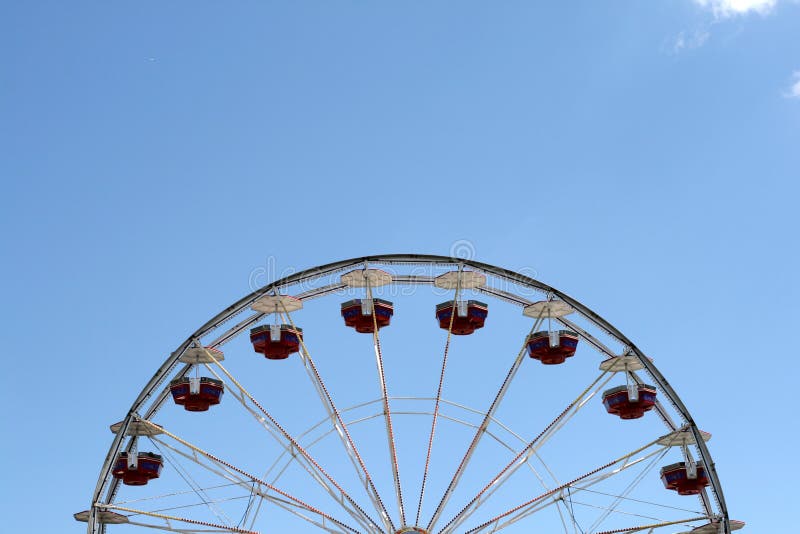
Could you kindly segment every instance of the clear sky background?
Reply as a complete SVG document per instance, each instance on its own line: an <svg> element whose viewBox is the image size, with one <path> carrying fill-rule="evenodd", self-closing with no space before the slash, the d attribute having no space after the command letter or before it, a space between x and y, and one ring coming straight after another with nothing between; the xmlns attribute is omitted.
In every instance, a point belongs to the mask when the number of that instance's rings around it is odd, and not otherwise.
<svg viewBox="0 0 800 534"><path fill-rule="evenodd" d="M733 518L744 519L753 533L791 530L798 476L797 349L791 340L798 327L798 179L800 175L800 5L791 1L748 0L332 2L20 2L0 1L0 150L3 320L5 369L0 507L6 531L80 532L70 514L85 508L111 437L106 425L122 418L140 388L167 354L206 319L248 292L252 277L385 251L448 254L456 241L467 240L479 260L533 273L596 309L652 355L703 427L715 434L711 443Z"/></svg>

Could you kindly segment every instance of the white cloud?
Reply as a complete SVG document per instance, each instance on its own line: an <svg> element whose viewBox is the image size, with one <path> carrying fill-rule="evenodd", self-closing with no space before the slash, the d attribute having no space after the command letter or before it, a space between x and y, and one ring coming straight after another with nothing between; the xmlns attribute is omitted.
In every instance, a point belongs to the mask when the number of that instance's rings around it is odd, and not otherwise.
<svg viewBox="0 0 800 534"><path fill-rule="evenodd" d="M765 14L771 11L777 3L777 0L693 0L702 7L712 10L715 16L720 18L746 14L750 12L756 12L761 14Z"/></svg>
<svg viewBox="0 0 800 534"><path fill-rule="evenodd" d="M784 93L787 98L793 98L800 99L800 71L795 71L793 75L793 82L787 92Z"/></svg>
<svg viewBox="0 0 800 534"><path fill-rule="evenodd" d="M706 29L698 29L691 32L682 31L673 39L671 52L676 54L686 50L694 49L703 46L710 36L710 32Z"/></svg>

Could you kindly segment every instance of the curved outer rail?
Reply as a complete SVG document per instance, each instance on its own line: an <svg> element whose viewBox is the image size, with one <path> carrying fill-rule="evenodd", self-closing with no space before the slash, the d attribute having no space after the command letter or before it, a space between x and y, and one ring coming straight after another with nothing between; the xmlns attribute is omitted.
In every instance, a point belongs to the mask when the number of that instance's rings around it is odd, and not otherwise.
<svg viewBox="0 0 800 534"><path fill-rule="evenodd" d="M195 340L203 337L246 309L256 300L274 290L280 292L281 288L335 274L351 268L361 268L366 263L373 266L399 264L411 265L456 266L466 266L503 280L519 285L536 289L566 302L580 314L616 339L636 355L646 370L688 425L695 439L697 447L719 507L722 534L731 534L729 516L722 489L712 456L689 411L670 384L655 366L632 341L601 316L571 296L537 280L507 269L468 259L435 255L413 254L391 254L360 257L334 262L304 270L275 281L252 292L221 311L192 334L166 359L141 391L133 403L110 447L102 466L96 487L92 496L92 503L102 502L101 495L112 485L111 470L115 456L121 449L130 423L178 364L180 356ZM105 532L105 526L98 522L96 517L97 507L91 506L87 528L87 534L97 534ZM239 332L232 332L226 337L231 338Z"/></svg>

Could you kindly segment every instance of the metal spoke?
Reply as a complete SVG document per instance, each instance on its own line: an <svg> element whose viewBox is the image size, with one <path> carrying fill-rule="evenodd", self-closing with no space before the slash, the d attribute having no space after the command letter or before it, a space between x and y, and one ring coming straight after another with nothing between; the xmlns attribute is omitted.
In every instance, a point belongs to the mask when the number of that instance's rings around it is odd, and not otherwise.
<svg viewBox="0 0 800 534"><path fill-rule="evenodd" d="M440 413L440 418L474 429L480 428L479 426L461 419ZM517 450L489 430L484 432L503 447L516 455ZM383 416L382 411L374 414L365 416L348 422L348 426L375 419ZM523 444L528 442L515 433L505 425L493 418L492 422L512 435ZM481 412L453 402L442 399L442 404L450 405L471 413L482 414ZM308 449L335 431L335 428L330 428L307 445ZM395 411L395 415L433 415L428 411ZM544 489L548 489L542 477L529 462L524 462L540 482ZM326 417L299 436L304 436L328 420ZM434 400L429 398L397 397L393 397L392 400ZM345 411L366 406L380 401L381 399L363 403L347 409ZM272 466L277 464L286 452L283 452ZM540 459L543 464L547 468L546 464ZM289 462L294 460L290 457Z"/></svg>
<svg viewBox="0 0 800 534"><path fill-rule="evenodd" d="M152 441L158 443L186 459L195 463L200 467L226 480L231 481L231 485L238 486L248 491L248 495L252 494L256 494L264 499L271 500L275 498L270 496L265 492L261 490L255 490L251 483L244 479L236 472L224 465L216 462L210 465L202 461L197 452L193 451L193 454L189 454L157 438L151 438ZM272 483L273 486L277 480L276 478Z"/></svg>
<svg viewBox="0 0 800 534"><path fill-rule="evenodd" d="M252 529L254 526L255 522L257 519L263 504L266 500L263 496L259 496L259 501L255 511L251 520L249 528Z"/></svg>
<svg viewBox="0 0 800 534"><path fill-rule="evenodd" d="M151 438L151 441L155 446L163 457L170 462L177 473L195 493L202 503L206 505L214 516L222 523L227 525L233 523L223 511L216 506L214 502L202 487L192 478L190 473L181 466L170 454L163 451L158 445L159 440Z"/></svg>
<svg viewBox="0 0 800 534"><path fill-rule="evenodd" d="M662 454L654 456L650 463L649 463L619 495L617 495L611 505L605 509L605 510L588 529L590 533L600 526L611 513L616 511L616 509L630 493L643 479L661 459L665 456L669 449L665 448Z"/></svg>
<svg viewBox="0 0 800 534"><path fill-rule="evenodd" d="M212 529L181 529L171 526L170 521L182 521L191 522L196 524L211 525L210 523L198 522L193 520L138 510L127 509L136 513L132 515L142 515L158 517L165 520L166 525L162 526L130 521L129 519L128 524L148 528L173 532L186 533L221 532L230 532L258 534L258 532L252 530L252 524L249 529L233 528L227 527L223 529L218 528ZM280 499L274 499L273 504L312 524L320 529L333 534L349 534L349 531L341 528L335 528L335 525L328 525L300 512ZM103 507L113 507L115 506L103 505Z"/></svg>
<svg viewBox="0 0 800 534"><path fill-rule="evenodd" d="M178 528L171 526L169 521L165 521L165 525L156 525L129 520L126 524L138 527L151 529L160 531L175 532L181 534L197 534L208 533L227 532L217 529L184 528Z"/></svg>
<svg viewBox="0 0 800 534"><path fill-rule="evenodd" d="M694 425L688 412L672 387L647 359L646 357L619 333L614 333L611 325L605 324L604 329L620 340L626 342L627 346L626 350L638 357L644 367L676 409L690 425L691 432L695 436L697 449L701 458L711 458L706 445L703 441L698 428ZM714 494L714 496L725 520L724 528L729 531L727 512L727 507L713 463L706 469ZM664 408L661 402L657 400L655 408L659 416L671 430L676 430L678 427ZM704 487L699 494L700 502L710 518L714 514L707 490ZM596 348L610 356L614 355L608 348L591 336L585 338ZM576 325L562 317L558 319L569 328L576 328L576 332L583 335L587 333ZM644 383L634 372L630 373L639 384ZM597 325L598 321L591 321ZM584 311L584 315L589 317Z"/></svg>
<svg viewBox="0 0 800 534"><path fill-rule="evenodd" d="M703 512L696 510L672 506L660 503L627 497L623 500L637 503L646 504L650 506L663 508L678 511L696 514L700 514ZM596 490L591 490L587 488L583 488L582 491L610 497L616 497L617 495Z"/></svg>
<svg viewBox="0 0 800 534"><path fill-rule="evenodd" d="M608 374L603 372L587 387L550 423L511 460L467 505L442 528L441 532L446 533L452 532L483 504L496 491L540 448L600 390L611 377L610 374L604 383L602 379Z"/></svg>
<svg viewBox="0 0 800 534"><path fill-rule="evenodd" d="M657 439L628 453L563 484L544 493L532 499L514 507L500 514L486 522L468 531L469 534L480 531L491 525L495 525L492 531L500 530L526 516L530 509L544 500L557 494L568 487L579 491L581 486L575 486L579 482L585 481L589 485L597 483L605 479L631 467L663 451L667 447L663 447L640 458L630 461L630 458L651 447L657 443ZM500 526L496 524L501 520L513 514L518 514ZM608 468L623 462L623 465L609 473L604 473Z"/></svg>
<svg viewBox="0 0 800 534"><path fill-rule="evenodd" d="M303 520L316 526L321 529L331 533L349 534L352 531L347 527L343 527L336 525L326 525L324 517L322 521L316 520L308 515L303 513L286 500L278 499L274 498L268 499L272 503L289 512Z"/></svg>
<svg viewBox="0 0 800 534"><path fill-rule="evenodd" d="M152 512L164 512L182 509L194 508L203 506L207 503L192 503L190 504L185 504L150 510ZM240 500L250 498L250 494L246 495L242 495L213 500L215 504ZM130 505L130 502L118 502L117 505ZM240 528L238 524L236 528Z"/></svg>
<svg viewBox="0 0 800 534"><path fill-rule="evenodd" d="M591 345L602 353L609 357L617 356L609 348L575 323L561 316L558 321L576 332ZM677 430L679 427L665 408L660 400L656 400L654 408L656 412L668 428L673 431ZM714 513L706 488L702 488L698 496L705 511L708 516L712 516ZM641 379L635 371L628 371L629 376L639 385L645 384L645 381ZM627 346L624 350L633 354ZM694 461L689 454L690 461ZM672 395L669 396L672 401Z"/></svg>
<svg viewBox="0 0 800 534"><path fill-rule="evenodd" d="M674 422L666 411L661 402L657 400L655 407L656 410L662 419L672 431L678 430L678 426ZM701 488L698 497L707 515L711 516L714 512L706 488ZM644 382L635 371L630 371L629 374L638 385L644 384ZM688 462L694 463L694 459L687 447L685 451Z"/></svg>
<svg viewBox="0 0 800 534"><path fill-rule="evenodd" d="M302 336L299 336L301 359L318 394L336 429L342 443L359 477L376 509L381 516L385 528L390 531L395 531L394 525L360 454L340 413L333 400L307 348ZM281 301L282 313L294 330L296 328L293 318ZM375 527L380 530L376 523Z"/></svg>
<svg viewBox="0 0 800 534"><path fill-rule="evenodd" d="M537 452L541 446L565 425L574 412L563 417L542 435L534 445L525 438L518 443L496 429L496 425L518 438L515 434L493 419L524 358L524 347L505 379L488 411L476 411L475 424L451 416L442 395L447 370L453 323L452 316L442 359L442 364L436 396L428 399L429 403L419 411L408 409L394 397L389 396L391 377L386 375L377 320L373 313L373 344L381 394L373 405L349 418L346 410L338 411L308 351L303 344L299 357L326 410L328 418L302 433L291 436L231 376L222 381L226 387L231 383L230 394L264 427L279 446L273 463L255 468L263 480L267 480L272 486L259 486L241 473L181 445L177 449L165 444L176 445L169 439L163 442L149 435L149 429L142 430L139 421L143 420L152 421L156 413L169 403L170 396L169 379L184 376L203 362L184 358L185 350L200 346L200 339L207 339L205 345L214 348L233 340L269 313L252 313L248 309L264 297L281 293L306 302L322 298L326 299L352 285L343 281L338 274L355 269L366 269L368 265L389 266L392 273L391 284L421 286L435 285L436 273L443 268L451 269L468 267L491 278L485 286L474 288L475 292L524 308L536 303L530 302L531 290L545 294L547 300L558 300L576 312L569 319L562 317L555 318L567 328L576 332L587 345L610 357L628 357L632 361L641 362L644 371L624 371L629 377L628 384L632 391L635 383L639 385L649 383L655 385L659 394L653 410L671 431L683 430L695 439L683 438L676 444L683 452L683 458L688 467L703 461L708 479L708 486L700 489L698 496L700 506L694 505L695 500L688 506L704 510L705 516L698 519L719 527L720 534L729 534L731 527L726 504L714 462L701 433L690 413L672 386L653 363L634 343L610 323L583 304L558 290L525 275L468 259L408 254L363 257L340 261L294 273L260 287L222 310L201 326L175 349L153 373L136 397L120 425L114 427L115 436L102 465L90 502L94 503L85 516L75 518L87 522L87 534L106 534L106 521L113 517L110 506L128 506L137 501L115 502L122 482L113 475L113 468L120 453L125 452L136 454L139 442L146 436L167 447L165 461L174 464L175 480L180 475L192 491L182 492L188 496L176 499L178 503L202 501L198 504L188 504L195 518L218 522L220 525L182 524L176 519L142 520L149 523L164 523L164 526L126 521L139 527L180 532L252 532L257 522L267 522L261 510L272 511L273 505L284 509L308 522L312 528L339 534L354 532L348 525L341 526L288 498L282 497L271 489L279 481L287 480L291 472L305 488L309 487L306 475L315 480L311 485L314 495L318 495L317 484L329 495L321 498L325 503L329 497L337 504L333 514L341 516L359 530L371 533L393 534L407 525L402 490L410 491L408 487L402 489L396 441L399 437L394 426L402 415L423 415L423 421L430 421L430 430L423 470L418 505L414 522L409 518L409 526L416 525L423 527L428 519L427 531L452 534L464 526L469 519L478 517L478 509L484 511L488 499L501 497L496 491L503 483L508 491L512 474L525 464L539 480L541 491L553 492L548 486L556 486L556 492L514 510L487 526L483 525L473 530L499 530L546 507L556 504L564 531L568 534L579 528L566 496L567 490L574 492L585 490L622 470L636 465L643 466L653 458L645 471L640 474L638 466L632 476L611 485L615 488L606 499L595 497L577 505L597 508L603 512L582 511L587 523L594 522L587 534L599 528L607 528L611 517L623 517L610 514L628 514L638 516L635 512L647 510L647 505L661 506L632 498L639 490L641 478L659 460L650 454L634 460L634 455L624 461L624 465L609 468L564 485L557 478ZM378 478L372 479L347 427L360 422L374 419L379 425L381 417L385 426L400 523L396 529L386 507L378 494L376 485ZM464 513L460 513L442 528L445 510L450 513L449 503L466 481L471 459L478 454L479 443L485 433L512 452L507 457L515 456L514 460L508 465L468 504ZM473 428L465 434L472 439L454 473L442 482L449 483L430 518L432 477L435 472L433 446L444 445L436 441L436 430L441 435L446 420ZM358 477L344 487L362 501L367 497L375 508L376 513L364 502L369 514L362 509L307 451L336 431ZM652 522L652 524L607 531L595 534L651 532L656 528L681 522L656 523L659 518L631 517L632 522ZM214 478L203 473L193 479L201 469L187 463L195 462L230 483L231 490L213 490L217 488L204 480ZM227 506L214 504L227 499L212 500L221 496L250 501L237 501L237 511L232 522L222 512ZM155 508L170 503L168 495L137 499L151 503L144 507ZM219 380L226 372L222 366L213 367L206 365ZM367 297L372 298L371 278L359 287L366 287ZM689 516L697 512L688 510L684 513L671 512L667 517ZM530 332L534 332L544 317L539 317ZM335 448L337 444L327 440L317 447L331 445ZM459 297L459 289L454 282L449 288L456 288L455 302ZM294 460L303 471L290 469ZM174 513L166 508L149 513ZM359 482L365 487L365 496L358 487ZM380 441L369 445L378 447L380 453ZM466 501L475 494L471 489ZM158 490L152 487L154 493L167 493ZM558 494L558 488L568 488ZM382 411L378 411L377 404L382 405ZM553 522L554 530L561 531ZM360 444L364 453L366 444ZM349 515L340 512L339 506ZM661 515L657 510L651 515ZM315 451L322 456L322 449ZM544 470L536 462L540 460ZM414 266L425 266L421 270ZM365 413L374 414L362 417Z"/></svg>
<svg viewBox="0 0 800 534"><path fill-rule="evenodd" d="M248 491L248 497L256 495L260 498L262 503L265 500L282 508L326 530L331 530L322 524L314 520L303 514L298 513L298 506L289 501L272 496L268 494L269 488L263 490L259 487L258 489L249 482L237 475L237 473L223 464L218 464L221 469L216 468L201 461L194 450L191 455L172 446L156 438L150 439L159 443L185 458L194 462L201 467L227 480L232 481L234 485L240 486ZM278 478L277 475L271 484L274 485ZM252 530L255 520L255 516L250 527ZM334 530L331 532L344 532L341 530Z"/></svg>
<svg viewBox="0 0 800 534"><path fill-rule="evenodd" d="M300 465L316 482L360 524L365 528L369 529L376 525L363 511L356 508L353 500L332 477L330 477L308 453L303 453L296 440L281 432L277 426L270 425L264 414L258 412L247 404L246 392L237 393L234 389L228 388L228 392L260 423L283 449L282 453L265 473L265 477L271 472L285 453L290 455L290 462L297 458ZM223 379L210 365L206 364L206 368L218 379ZM296 456L295 451L301 451L300 457ZM283 469L287 469L288 463Z"/></svg>
<svg viewBox="0 0 800 534"><path fill-rule="evenodd" d="M118 501L115 503L121 505L126 504L163 499L170 497L185 495L194 493L194 490L190 489L190 490L177 491L171 493L156 495L134 499L131 499L123 501ZM227 488L237 485L234 483L228 483L211 486L203 488L205 491L223 488ZM159 443L166 445L163 441Z"/></svg>
<svg viewBox="0 0 800 534"><path fill-rule="evenodd" d="M612 508L584 502L578 501L574 499L570 499L571 504L577 505L604 511L607 511L611 513L635 517L656 521L660 521L660 517L651 516L629 512L622 511L615 508L613 510ZM587 491L585 488L581 491ZM591 530L587 530L587 532L591 532Z"/></svg>
<svg viewBox="0 0 800 534"><path fill-rule="evenodd" d="M214 528L222 532L230 532L244 534L259 534L258 532L241 529L234 527L230 527L202 521L163 514L155 512L150 512L121 506L112 504L95 503L95 508L110 509L122 511L138 515L143 515L163 519L166 521L175 521Z"/></svg>
<svg viewBox="0 0 800 534"><path fill-rule="evenodd" d="M475 434L441 499L425 530L432 531L442 512L459 482L476 448L499 406L524 359L526 353L527 335L521 349L518 354L488 410L486 411L482 422ZM544 319L540 316L535 322L529 333L534 333Z"/></svg>
<svg viewBox="0 0 800 534"><path fill-rule="evenodd" d="M280 495L295 505L332 522L345 529L351 532L357 533L357 531L351 527L327 514L267 482L200 448L192 444L167 430L162 426L157 425L148 420L142 419L136 419L139 421L158 430L186 447L216 463L238 473L253 482L270 490L271 491ZM270 499L275 499L275 497L267 497Z"/></svg>
<svg viewBox="0 0 800 534"><path fill-rule="evenodd" d="M545 491L550 489L542 476L530 462L526 459L525 463ZM517 450L512 447L489 430L484 432L492 438L504 448L511 452L516 454ZM479 428L477 425L449 416L441 414L440 417L475 429ZM494 424L510 433L521 442L525 443L525 440L498 421L493 419ZM566 523L560 504L557 508L558 513L566 534L570 534ZM535 451L534 454L553 478L558 483L553 474L547 465L539 456ZM465 410L465 407L446 401L442 402L460 407ZM476 410L466 410L470 412L481 413Z"/></svg>
<svg viewBox="0 0 800 534"><path fill-rule="evenodd" d="M306 461L338 490L339 498L334 497L352 517L361 523L365 521L374 528L380 528L364 511L327 472L278 422L275 418L266 411L263 407L233 376L210 352L205 351L209 358L239 390L242 396L247 397L250 401L267 420L257 417L272 434L276 429L278 434L290 443L292 448L300 453ZM332 492L331 488L323 483L323 487ZM343 505L344 501L348 502L353 508ZM279 443L286 449L286 445L278 439ZM267 425L267 421L272 425Z"/></svg>
<svg viewBox="0 0 800 534"><path fill-rule="evenodd" d="M594 348L609 357L613 357L617 356L611 349L606 346L596 338L575 323L561 316L558 321L568 328L576 332L589 344ZM672 430L676 430L678 426L666 410L660 401L656 400L655 410L667 426ZM641 385L645 383L634 371L627 371L630 376L634 378L637 384ZM626 349L626 353L633 354Z"/></svg>
<svg viewBox="0 0 800 534"><path fill-rule="evenodd" d="M426 485L433 443L441 401L441 397L450 345L452 337L452 331L455 318L457 312L456 308L461 287L461 274L463 267L459 265L456 287L450 317L447 335L444 350L440 374L430 432L418 504L415 521L415 525L419 523Z"/></svg>
<svg viewBox="0 0 800 534"><path fill-rule="evenodd" d="M259 320L264 314L259 312L252 315L227 330L208 345L207 347L216 348L238 335L241 331ZM144 415L144 419L151 419L158 412L169 395L169 387L164 387L159 393ZM119 488L120 481L114 477L110 482L106 497L107 502L113 501ZM177 376L185 376L195 365L186 363L177 374ZM197 347L203 347L199 340L197 335L194 335L193 340ZM130 440L125 450L129 453L135 440ZM157 381L155 376L151 381L154 386L162 381L163 377ZM168 367L170 371L177 363L177 361ZM184 343L185 348L189 347L190 343L188 341ZM122 433L124 438L124 432L127 425L123 425ZM140 399L136 404L144 400ZM99 486L97 491L99 496Z"/></svg>
<svg viewBox="0 0 800 534"><path fill-rule="evenodd" d="M552 500L542 503L538 502L530 504L528 508L519 512L519 514L501 525L495 527L492 531L500 530L516 522L556 503L563 500L562 493L565 488L575 493L582 491L591 486L599 483L625 470L635 466L646 460L663 453L663 449L658 449L641 457L631 461L627 461L618 469L588 477L582 480L583 484L579 485L565 484L554 489L560 494L556 496L553 494L542 497L542 501L546 498L551 498ZM476 529L474 529L468 532L472 532Z"/></svg>
<svg viewBox="0 0 800 534"><path fill-rule="evenodd" d="M383 362L377 318L370 282L369 276L365 276L367 298L373 302L372 308L373 330L373 343L380 386L383 404L385 426L386 430L396 496L400 517L401 526L405 526L406 522L400 475L389 402L388 392ZM367 267L365 264L365 272Z"/></svg>
<svg viewBox="0 0 800 534"><path fill-rule="evenodd" d="M650 530L661 527L687 523L697 521L704 520L707 518L701 517L695 517L693 518L662 522L658 523L625 528L599 532L596 534L630 534L646 530Z"/></svg>
<svg viewBox="0 0 800 534"><path fill-rule="evenodd" d="M156 399L146 413L145 418L150 419L154 415L164 402L169 394L169 388L167 387L161 390ZM106 502L113 502L114 499L119 489L120 479L112 478L109 484L106 496ZM117 450L118 444L124 439L129 421L125 420L112 446L112 450ZM185 364L177 374L182 377L192 369L192 364ZM130 452L135 443L135 439L130 439L124 449L126 452ZM106 465L110 468L112 458L109 455L106 459ZM95 496L99 498L101 488L99 484ZM160 380L156 381L156 376L151 380L160 383Z"/></svg>

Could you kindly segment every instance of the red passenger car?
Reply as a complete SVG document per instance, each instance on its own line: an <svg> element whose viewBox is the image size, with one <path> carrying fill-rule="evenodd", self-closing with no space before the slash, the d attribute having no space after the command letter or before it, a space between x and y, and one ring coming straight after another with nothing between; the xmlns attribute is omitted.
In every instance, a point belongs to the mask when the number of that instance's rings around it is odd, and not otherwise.
<svg viewBox="0 0 800 534"><path fill-rule="evenodd" d="M224 391L224 386L221 380L205 377L197 378L183 377L175 379L170 382L170 389L173 399L176 404L184 406L185 410L199 412L208 410L210 406L219 404Z"/></svg>
<svg viewBox="0 0 800 534"><path fill-rule="evenodd" d="M151 480L159 477L163 465L162 456L151 452L139 452L136 457L131 459L127 452L121 452L118 456L113 468L112 473L115 478L122 480L123 484L127 485L136 486L146 485Z"/></svg>
<svg viewBox="0 0 800 534"><path fill-rule="evenodd" d="M619 416L622 419L634 419L641 418L645 412L652 410L655 405L657 391L655 387L650 385L641 384L637 386L638 395L638 399L630 399L630 393L627 385L619 386L608 390L603 393L603 403L608 413Z"/></svg>
<svg viewBox="0 0 800 534"><path fill-rule="evenodd" d="M253 345L255 352L263 354L267 359L274 360L280 360L288 358L290 354L298 352L302 336L302 329L293 327L290 325L283 324L281 325L263 325L250 330L250 339Z"/></svg>
<svg viewBox="0 0 800 534"><path fill-rule="evenodd" d="M709 481L706 474L704 467L701 463L696 463L696 469L697 473L695 478L689 478L685 462L680 462L663 467L660 471L662 481L667 489L673 490L677 491L679 495L696 495L700 493L703 488L709 485Z"/></svg>
<svg viewBox="0 0 800 534"><path fill-rule="evenodd" d="M393 314L393 305L390 301L374 298L376 299L355 299L342 303L341 308L341 314L344 319L346 327L353 327L358 333L373 333L376 323L378 329L389 325Z"/></svg>
<svg viewBox="0 0 800 534"><path fill-rule="evenodd" d="M561 330L559 331L542 331L529 335L527 342L527 346L530 357L541 361L541 363L548 365L561 364L568 358L575 354L579 338L577 333L567 330Z"/></svg>
<svg viewBox="0 0 800 534"><path fill-rule="evenodd" d="M488 314L488 304L474 300L451 302L450 301L442 303L436 306L436 317L439 323L440 328L450 330L451 318L455 309L455 316L452 320L452 333L456 335L467 335L472 334L475 330L483 327Z"/></svg>

